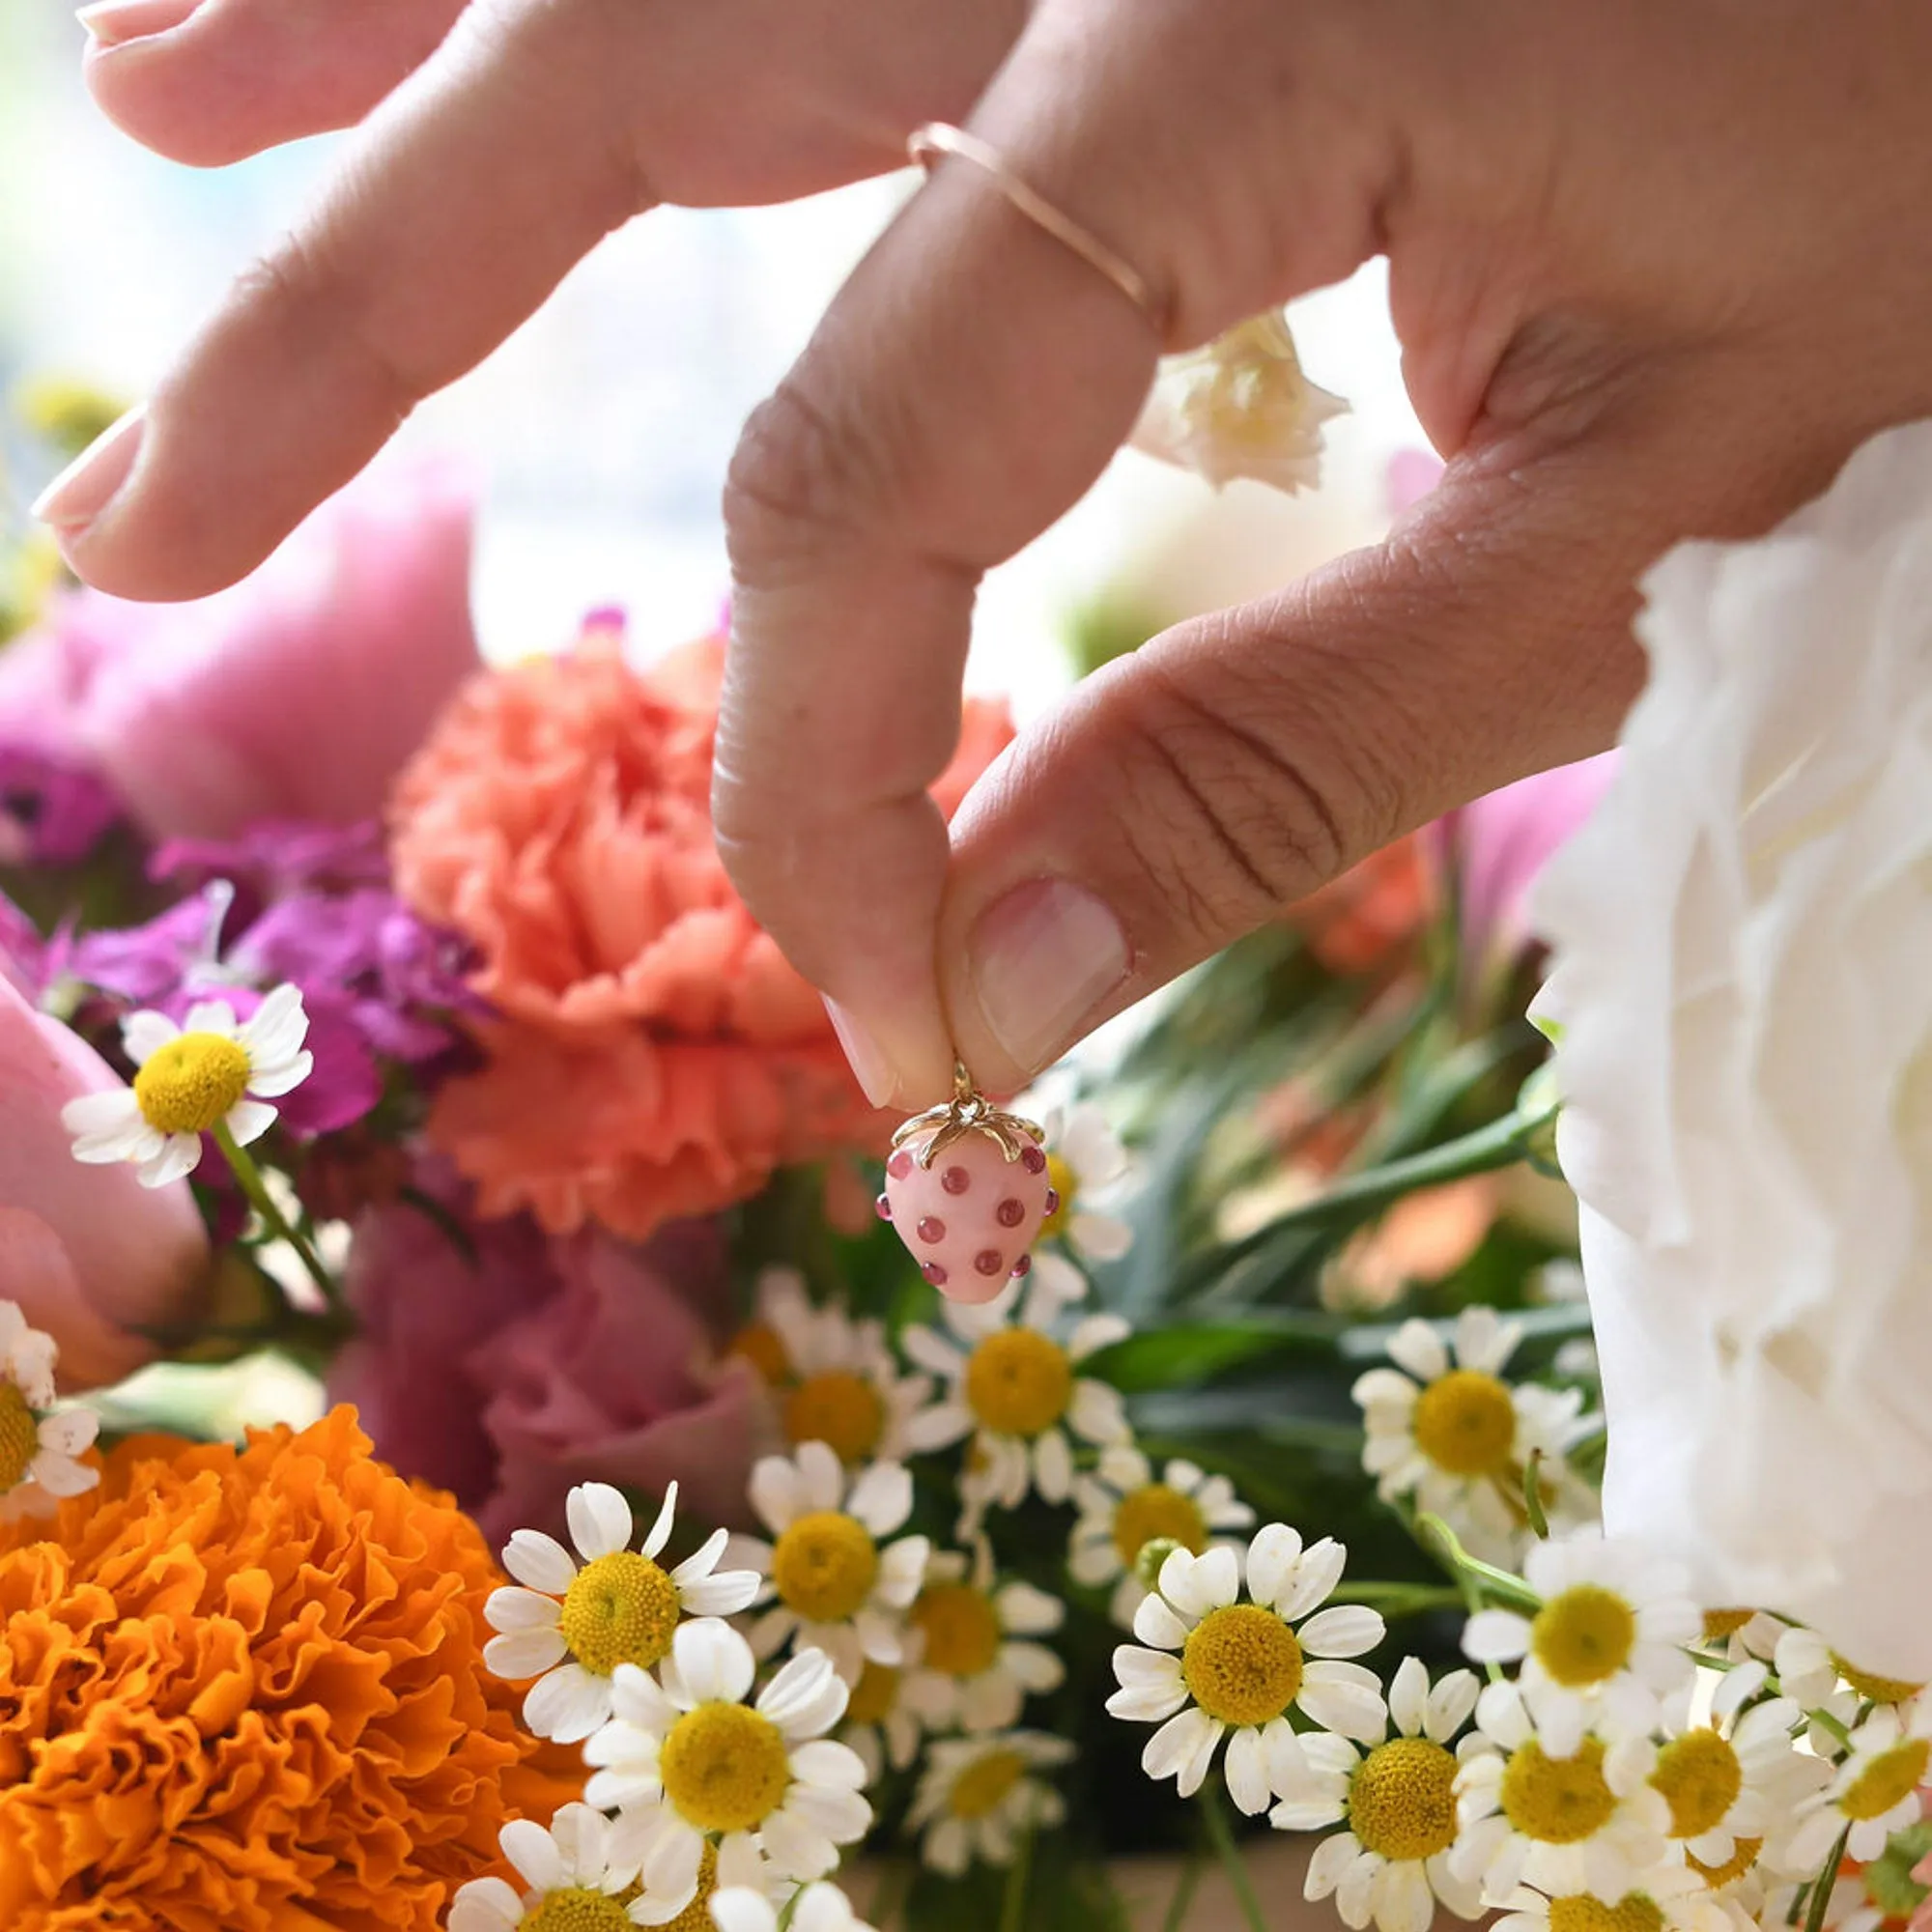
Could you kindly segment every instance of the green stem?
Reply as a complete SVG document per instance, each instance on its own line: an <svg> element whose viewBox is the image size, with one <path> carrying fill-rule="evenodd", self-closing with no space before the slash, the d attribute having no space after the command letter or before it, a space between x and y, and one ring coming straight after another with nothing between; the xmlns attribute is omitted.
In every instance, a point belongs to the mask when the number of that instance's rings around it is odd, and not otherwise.
<svg viewBox="0 0 1932 1932"><path fill-rule="evenodd" d="M1435 1585L1407 1582L1350 1582L1345 1580L1331 1595L1334 1602L1354 1603L1378 1608L1392 1616L1414 1615L1444 1608L1452 1608L1465 1602L1464 1592L1455 1584Z"/></svg>
<svg viewBox="0 0 1932 1932"><path fill-rule="evenodd" d="M1830 1733L1839 1745L1847 1749L1851 1748L1852 1739L1849 1728L1828 1711L1822 1710L1806 1712L1807 1720Z"/></svg>
<svg viewBox="0 0 1932 1932"><path fill-rule="evenodd" d="M1034 1829L1030 1823L1020 1835L1011 1865L1008 1869L1003 1893L999 1932L1023 1932L1034 1837Z"/></svg>
<svg viewBox="0 0 1932 1932"><path fill-rule="evenodd" d="M339 1306L338 1288L305 1236L288 1220L271 1196L260 1169L250 1153L237 1142L224 1122L213 1128L213 1137L243 1193L267 1228L275 1236L292 1246L331 1310Z"/></svg>
<svg viewBox="0 0 1932 1932"><path fill-rule="evenodd" d="M1414 1531L1423 1548L1442 1561L1464 1586L1472 1610L1481 1607L1480 1598L1493 1601L1532 1615L1543 1606L1541 1600L1521 1579L1469 1555L1445 1520L1432 1514L1424 1513L1415 1518Z"/></svg>
<svg viewBox="0 0 1932 1932"><path fill-rule="evenodd" d="M1816 1878L1805 1922L1805 1932L1822 1932L1831 1894L1833 1889L1846 1849L1850 1828L1849 1822L1839 1835L1826 1863Z"/></svg>
<svg viewBox="0 0 1932 1932"><path fill-rule="evenodd" d="M1243 1861L1222 1806L1218 1783L1210 1782L1204 1787L1201 1798L1202 1809L1208 1831L1251 1932L1269 1932Z"/></svg>
<svg viewBox="0 0 1932 1932"><path fill-rule="evenodd" d="M1179 1932L1199 1883L1203 1863L1197 1853L1190 1851L1186 1858L1164 1918L1162 1932Z"/></svg>

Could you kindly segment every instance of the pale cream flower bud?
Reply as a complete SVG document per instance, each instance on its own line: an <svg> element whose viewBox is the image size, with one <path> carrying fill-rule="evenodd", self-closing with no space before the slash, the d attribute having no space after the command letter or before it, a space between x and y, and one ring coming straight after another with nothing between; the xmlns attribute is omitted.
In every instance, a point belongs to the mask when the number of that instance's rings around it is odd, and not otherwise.
<svg viewBox="0 0 1932 1932"><path fill-rule="evenodd" d="M1293 494L1319 483L1323 423L1348 410L1347 403L1311 383L1302 371L1289 326L1280 311L1270 311L1240 324L1205 347L1162 361L1147 404L1129 440L1143 452L1196 472L1218 489L1236 477L1250 477Z"/></svg>

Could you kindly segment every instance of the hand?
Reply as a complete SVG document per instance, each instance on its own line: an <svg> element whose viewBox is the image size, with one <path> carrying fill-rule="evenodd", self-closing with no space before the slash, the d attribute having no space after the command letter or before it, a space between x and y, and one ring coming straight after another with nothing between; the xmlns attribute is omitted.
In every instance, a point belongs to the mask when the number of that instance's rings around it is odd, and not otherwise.
<svg viewBox="0 0 1932 1932"><path fill-rule="evenodd" d="M100 587L138 599L206 595L245 574L315 505L364 467L418 400L469 370L525 320L605 234L654 204L736 205L785 200L903 165L905 130L924 118L964 115L1017 32L1025 0L109 0L88 9L87 82L105 112L134 137L177 159L208 166L368 117L355 153L317 208L240 283L132 424L96 447L94 463L46 512L77 570Z"/></svg>
<svg viewBox="0 0 1932 1932"><path fill-rule="evenodd" d="M1013 1086L1095 1024L1388 838L1484 789L1607 743L1642 674L1629 627L1640 568L1680 536L1756 532L1815 492L1868 432L1932 410L1932 251L1920 220L1932 184L1932 14L1912 0L1041 0L1027 21L975 0L797 12L740 0L535 0L469 18L373 122L362 159L295 243L243 288L155 400L147 427L72 487L69 553L86 576L133 595L191 595L234 577L370 453L411 400L464 369L523 316L595 236L649 199L764 199L889 165L913 124L966 114L1021 176L1136 265L1165 298L1170 346L1188 345L1386 251L1409 390L1449 473L1391 538L1261 604L1181 627L1088 683L980 786L948 838L923 793L951 750L974 585L1082 494L1131 424L1158 347L1144 316L960 162L946 163L857 270L791 379L750 425L726 496L738 587L716 800L721 842L752 908L830 996L873 1095L915 1105L942 1093L955 1047L989 1090ZM216 159L217 34L295 33L264 0L207 0L138 108L133 45L93 57L96 90L126 124L169 146L157 102L180 97ZM410 65L435 22L375 7L370 53L281 81L341 120ZM236 145L297 132L303 118L272 88Z"/></svg>

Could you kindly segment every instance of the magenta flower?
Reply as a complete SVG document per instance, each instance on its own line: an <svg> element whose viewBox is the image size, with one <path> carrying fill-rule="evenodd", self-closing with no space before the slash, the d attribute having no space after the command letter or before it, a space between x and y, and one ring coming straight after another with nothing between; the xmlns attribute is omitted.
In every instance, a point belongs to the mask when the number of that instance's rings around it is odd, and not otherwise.
<svg viewBox="0 0 1932 1932"><path fill-rule="evenodd" d="M1459 876L1463 952L1477 970L1495 955L1509 956L1520 951L1530 937L1524 911L1527 893L1546 864L1590 815L1614 773L1616 753L1608 753L1531 776L1445 815L1433 830L1437 840L1449 840Z"/></svg>
<svg viewBox="0 0 1932 1932"><path fill-rule="evenodd" d="M355 1402L380 1454L401 1471L450 1489L494 1543L525 1524L561 1533L567 1490L593 1478L655 1493L675 1476L697 1518L710 1521L740 1521L752 1463L779 1446L778 1425L763 1382L749 1362L721 1352L733 1320L722 1233L712 1221L670 1223L641 1248L596 1232L549 1239L525 1215L477 1222L461 1184L435 1173L423 1182L466 1230L473 1260L430 1216L407 1202L367 1209L355 1225L346 1287L364 1326L330 1371L330 1399Z"/></svg>
<svg viewBox="0 0 1932 1932"><path fill-rule="evenodd" d="M478 664L468 600L472 509L470 493L445 467L397 464L380 467L318 510L249 580L210 599L175 605L131 604L89 590L62 600L47 623L0 656L0 734L95 770L151 837L222 838L270 817L343 823L380 816L391 778L419 744L437 711Z"/></svg>
<svg viewBox="0 0 1932 1932"><path fill-rule="evenodd" d="M0 741L0 865L69 865L82 861L122 815L119 802L91 768L65 755L25 744Z"/></svg>

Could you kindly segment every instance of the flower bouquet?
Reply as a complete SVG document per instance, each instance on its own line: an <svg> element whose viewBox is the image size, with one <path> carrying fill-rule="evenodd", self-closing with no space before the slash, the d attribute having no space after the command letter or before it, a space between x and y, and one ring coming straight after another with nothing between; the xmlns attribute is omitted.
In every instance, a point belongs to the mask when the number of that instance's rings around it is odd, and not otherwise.
<svg viewBox="0 0 1932 1932"><path fill-rule="evenodd" d="M1809 889L1861 838L1896 880L1911 819L1861 759L1847 706L1713 723L1737 680L1714 668L1753 624L1789 626L1793 582L1824 572L1885 496L1864 476L1820 527L1782 539L1785 614L1752 610L1747 553L1708 553L1659 577L1649 640L1661 669L1614 781L1599 764L1526 782L1388 850L1184 982L1130 1037L998 1111L963 1086L953 1109L909 1129L867 1105L819 1003L731 893L707 812L723 644L709 639L650 665L629 657L617 613L597 612L566 650L505 668L477 663L466 605L468 508L442 472L392 472L313 522L254 581L202 605L145 611L58 586L0 659L0 1923L29 1931L838 1932L1198 1923L1203 1875L1218 1870L1251 1932L1307 1912L1264 1848L1294 1840L1296 1888L1352 1928L1501 1912L1511 1932L1865 1932L1918 1911L1919 1789L1932 1755L1908 1606L1895 1587L1849 1603L1828 1511L1796 1510L1789 1549L1745 1507L1744 1458L1710 1446L1727 1417L1744 1451L1763 1449L1750 1408L1780 1371L1796 1389L1779 1415L1842 1423L1839 1356L1804 1327L1838 1290L1816 1247L1784 1272L1776 1320L1734 1295L1709 1324L1685 1311L1753 1253L1749 1178L1711 1168L1710 1140L1673 1126L1725 1065L1787 1109L1827 1076L1800 1055L1768 1070L1736 1044L1819 980L1780 978L1759 910ZM1670 773L1705 810L1673 875L1625 857ZM958 756L936 790L949 810L1011 735L1003 707L969 704ZM1608 799L1537 888L1561 946L1542 1025L1525 1018L1545 962L1524 910L1531 879L1609 783ZM1632 1366L1676 1317L1749 1385ZM1129 1854L1171 1853L1162 1896L1135 1915L1118 1874ZM1576 1204L1556 1160L1584 1184L1596 1335L1581 1293ZM1858 1345L1913 1262L1861 1283ZM1884 1401L1861 1441L1918 1440ZM1668 932L1696 955L1680 980L1657 974ZM1604 1311L1605 1266L1622 1270L1619 1314ZM1750 766L1740 794L1698 775Z"/></svg>

